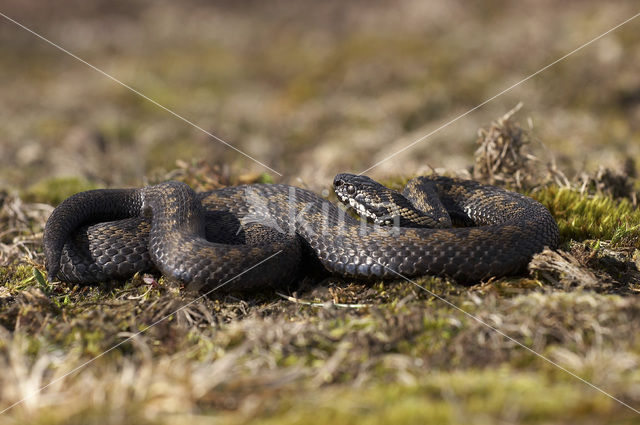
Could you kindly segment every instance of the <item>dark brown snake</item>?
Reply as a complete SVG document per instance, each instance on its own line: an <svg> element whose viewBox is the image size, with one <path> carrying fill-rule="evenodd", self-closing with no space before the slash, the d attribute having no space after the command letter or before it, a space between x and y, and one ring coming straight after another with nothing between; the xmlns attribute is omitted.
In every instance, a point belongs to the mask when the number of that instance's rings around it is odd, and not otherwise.
<svg viewBox="0 0 640 425"><path fill-rule="evenodd" d="M523 195L471 181L438 176L420 177L410 181L404 193L408 199L362 176L340 174L333 182L339 199L369 218L369 223L353 218L335 205L306 189L278 184L259 184L229 187L197 194L184 183L168 182L138 189L107 189L82 192L70 197L56 208L47 222L44 235L44 250L49 277L71 282L86 283L126 278L138 272L156 269L183 282L209 288L222 285L231 290L245 290L285 284L306 269L320 263L332 275L369 280L418 276L427 274L447 276L464 283L521 272L535 253L558 245L558 228L552 216L543 205ZM392 227L379 226L370 222L386 224L430 225L438 228ZM453 223L461 227L442 228Z"/></svg>

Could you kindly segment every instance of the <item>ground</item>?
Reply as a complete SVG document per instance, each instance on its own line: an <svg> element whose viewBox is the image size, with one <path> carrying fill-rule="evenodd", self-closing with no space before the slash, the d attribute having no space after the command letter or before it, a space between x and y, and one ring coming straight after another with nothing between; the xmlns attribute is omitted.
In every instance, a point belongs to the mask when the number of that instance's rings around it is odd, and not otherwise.
<svg viewBox="0 0 640 425"><path fill-rule="evenodd" d="M393 7L383 2L276 2L266 7L260 2L67 2L65 9L29 1L0 6L0 10L271 167L264 168L7 21L1 21L0 146L0 405L0 423L70 424L109 423L343 423L551 423L637 423L640 406L640 218L634 160L640 159L639 22L631 22L369 172L394 189L411 176L433 171L476 178L528 194L548 206L561 228L561 249L536 256L525 274L463 286L442 278L367 283L309 277L279 292L215 294L202 298L157 275L136 276L128 281L85 286L46 281L41 249L42 228L53 207L72 192L99 187L137 186L174 177L200 190L253 181L292 183L327 194L334 173L361 171L635 14L633 1L604 5L600 2L400 2Z"/></svg>

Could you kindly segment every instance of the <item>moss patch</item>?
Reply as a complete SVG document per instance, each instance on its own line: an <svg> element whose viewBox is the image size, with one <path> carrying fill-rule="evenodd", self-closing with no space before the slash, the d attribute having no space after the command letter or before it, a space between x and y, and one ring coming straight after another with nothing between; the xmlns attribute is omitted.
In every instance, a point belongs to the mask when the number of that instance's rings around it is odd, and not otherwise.
<svg viewBox="0 0 640 425"><path fill-rule="evenodd" d="M591 196L583 195L576 190L552 186L530 194L530 195L547 207L557 221L562 240L566 242L571 239L579 240L592 239L612 240L617 244L630 244L636 248L640 247L637 243L640 236L640 211L633 207L630 201L625 199L616 200L609 196L597 195Z"/></svg>
<svg viewBox="0 0 640 425"><path fill-rule="evenodd" d="M28 202L32 202L47 203L53 205L57 205L70 196L81 191L96 189L99 187L96 183L81 177L69 176L67 177L48 178L41 180L28 188L23 194L23 198Z"/></svg>
<svg viewBox="0 0 640 425"><path fill-rule="evenodd" d="M573 421L589 421L617 412L631 424L633 412L625 413L622 407L609 400L602 399L597 394L581 385L563 380L556 381L545 378L538 374L521 373L505 367L492 370L470 370L451 373L434 372L414 385L376 385L355 390L350 388L321 390L315 397L295 396L286 397L271 408L276 411L268 417L253 418L256 424L316 424L331 423L372 425L393 423L410 424L432 423L445 424L491 424L502 421L511 422L516 416L519 423L569 423ZM237 423L234 419L228 423Z"/></svg>

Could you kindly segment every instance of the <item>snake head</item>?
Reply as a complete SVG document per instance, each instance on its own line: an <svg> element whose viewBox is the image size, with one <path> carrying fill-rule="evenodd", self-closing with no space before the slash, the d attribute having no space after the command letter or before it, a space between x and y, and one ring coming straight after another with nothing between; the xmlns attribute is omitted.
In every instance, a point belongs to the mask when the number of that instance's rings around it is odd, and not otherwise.
<svg viewBox="0 0 640 425"><path fill-rule="evenodd" d="M404 202L398 198L399 194L366 176L344 173L340 173L334 179L333 184L334 190L338 198L342 203L351 208L360 216L372 220L374 223L382 225L390 225L394 223L394 214L393 210L397 202Z"/></svg>

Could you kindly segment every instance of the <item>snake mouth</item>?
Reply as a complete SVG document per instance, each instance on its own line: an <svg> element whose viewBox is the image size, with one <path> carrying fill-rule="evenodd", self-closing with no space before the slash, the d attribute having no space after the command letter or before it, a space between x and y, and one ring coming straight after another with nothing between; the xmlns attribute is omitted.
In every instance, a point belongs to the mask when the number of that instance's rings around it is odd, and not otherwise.
<svg viewBox="0 0 640 425"><path fill-rule="evenodd" d="M387 226L392 224L392 220L391 220L386 216L380 216L374 212L369 208L366 207L363 203L359 202L354 198L339 192L336 192L337 196L340 201L349 209L353 210L358 216L366 219L373 222L374 224L383 225Z"/></svg>

